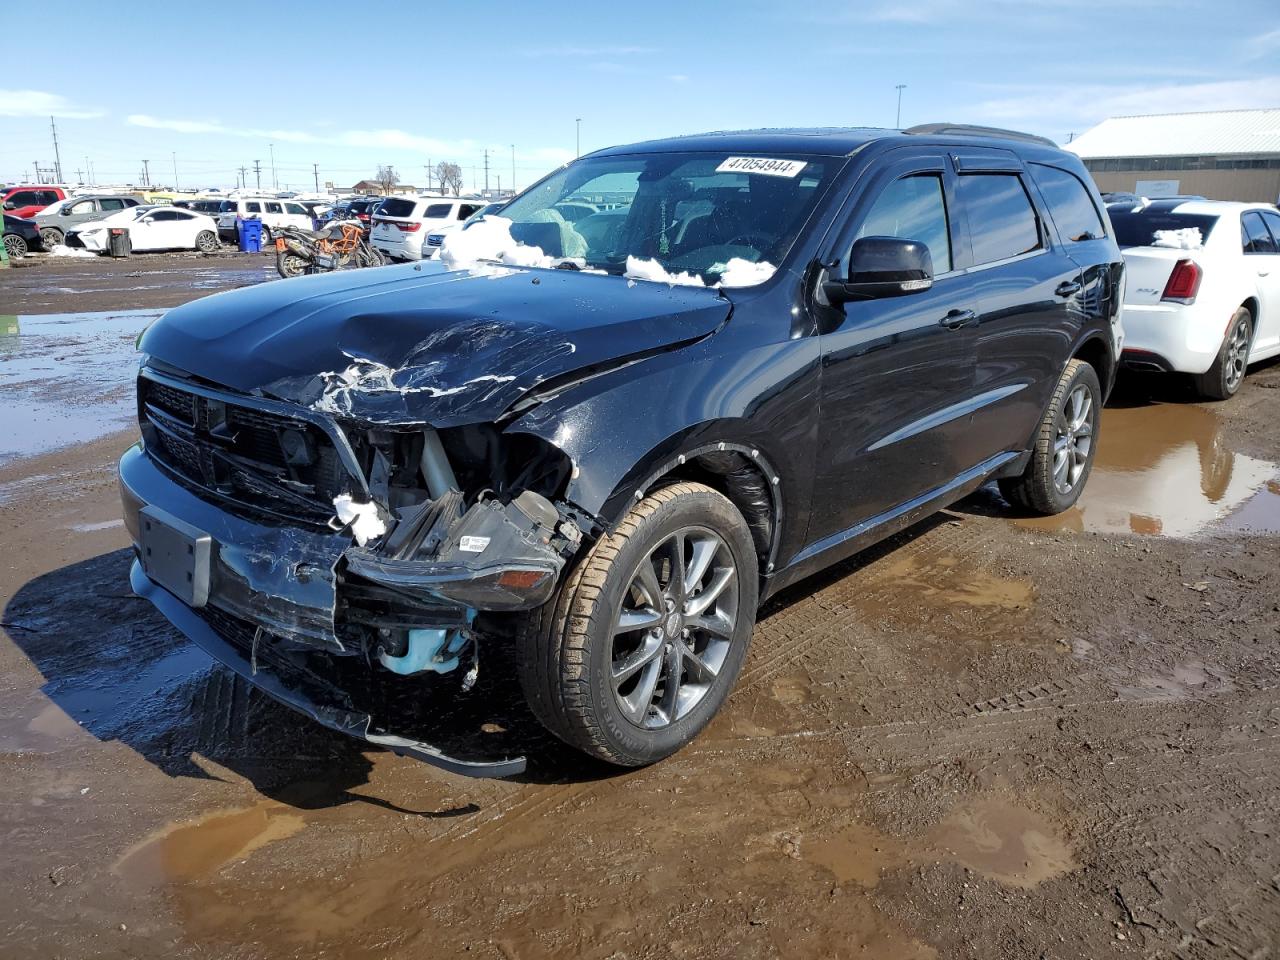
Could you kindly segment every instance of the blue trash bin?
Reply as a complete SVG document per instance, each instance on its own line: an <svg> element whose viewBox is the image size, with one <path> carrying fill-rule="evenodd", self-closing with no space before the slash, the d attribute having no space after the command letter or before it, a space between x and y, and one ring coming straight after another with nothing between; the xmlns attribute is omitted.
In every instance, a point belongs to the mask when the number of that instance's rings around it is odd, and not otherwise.
<svg viewBox="0 0 1280 960"><path fill-rule="evenodd" d="M237 227L240 251L253 253L260 252L262 248L262 224L260 219L252 218L245 219L237 218Z"/></svg>

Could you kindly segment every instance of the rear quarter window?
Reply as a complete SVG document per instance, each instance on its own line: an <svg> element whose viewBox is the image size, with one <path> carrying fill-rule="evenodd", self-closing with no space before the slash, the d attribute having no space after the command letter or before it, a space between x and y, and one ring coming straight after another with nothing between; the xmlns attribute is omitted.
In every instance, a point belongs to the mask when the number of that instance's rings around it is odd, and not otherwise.
<svg viewBox="0 0 1280 960"><path fill-rule="evenodd" d="M1042 247L1036 214L1019 175L1000 173L962 174L959 178L959 196L968 218L975 265L995 262L1028 253Z"/></svg>
<svg viewBox="0 0 1280 960"><path fill-rule="evenodd" d="M1071 242L1099 239L1105 236L1105 229L1100 215L1087 188L1076 176L1064 170L1039 164L1030 164L1032 175L1049 207L1049 212L1062 237Z"/></svg>

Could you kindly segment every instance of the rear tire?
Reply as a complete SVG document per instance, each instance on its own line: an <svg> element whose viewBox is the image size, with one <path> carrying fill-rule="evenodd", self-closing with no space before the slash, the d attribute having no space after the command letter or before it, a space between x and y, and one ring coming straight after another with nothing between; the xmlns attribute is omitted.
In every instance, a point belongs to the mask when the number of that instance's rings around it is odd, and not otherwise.
<svg viewBox="0 0 1280 960"><path fill-rule="evenodd" d="M195 239L195 249L199 252L205 255L211 255L217 252L219 245L218 237L211 231L205 230L198 233Z"/></svg>
<svg viewBox="0 0 1280 960"><path fill-rule="evenodd" d="M10 259L19 259L25 257L29 251L28 245L24 238L15 234L8 234L3 236L3 241L7 254Z"/></svg>
<svg viewBox="0 0 1280 960"><path fill-rule="evenodd" d="M42 244L46 252L50 251L56 246L64 244L65 238L62 231L53 227L41 228L40 235Z"/></svg>
<svg viewBox="0 0 1280 960"><path fill-rule="evenodd" d="M1221 347L1212 367L1205 373L1194 377L1197 392L1203 399L1219 401L1229 399L1237 393L1243 382L1246 373L1253 332L1253 319L1248 309L1242 306L1233 315L1227 327Z"/></svg>
<svg viewBox="0 0 1280 960"><path fill-rule="evenodd" d="M1060 379L1047 410L1036 433L1030 461L1021 476L999 479L998 484L1001 494L1012 504L1029 511L1044 515L1059 514L1074 505L1085 486L1096 454L1099 416L1102 405L1101 387L1094 367L1082 360L1076 359L1069 362Z"/></svg>
<svg viewBox="0 0 1280 960"><path fill-rule="evenodd" d="M277 271L282 278L291 278L305 275L310 267L308 261L293 251L287 248L277 252Z"/></svg>
<svg viewBox="0 0 1280 960"><path fill-rule="evenodd" d="M661 489L636 504L613 532L600 538L570 573L554 599L524 619L517 642L517 660L522 688L534 713L553 734L583 752L616 765L633 767L651 764L674 753L706 727L729 694L747 654L758 603L758 571L754 543L743 516L724 496L700 483L678 483Z"/></svg>

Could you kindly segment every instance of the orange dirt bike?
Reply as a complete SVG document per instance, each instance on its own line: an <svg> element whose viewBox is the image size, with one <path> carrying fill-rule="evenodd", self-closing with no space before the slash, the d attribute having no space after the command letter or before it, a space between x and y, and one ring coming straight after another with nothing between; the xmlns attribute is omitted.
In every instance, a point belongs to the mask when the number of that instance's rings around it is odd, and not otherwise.
<svg viewBox="0 0 1280 960"><path fill-rule="evenodd" d="M331 271L383 265L385 261L380 251L370 246L364 238L362 225L357 221L333 221L316 230L282 227L275 230L275 244L277 252L277 270L281 277L288 278Z"/></svg>

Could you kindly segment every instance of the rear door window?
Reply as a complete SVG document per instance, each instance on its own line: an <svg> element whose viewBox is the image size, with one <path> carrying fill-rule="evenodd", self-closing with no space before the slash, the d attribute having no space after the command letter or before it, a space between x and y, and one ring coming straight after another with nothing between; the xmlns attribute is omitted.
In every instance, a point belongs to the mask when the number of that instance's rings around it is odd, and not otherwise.
<svg viewBox="0 0 1280 960"><path fill-rule="evenodd" d="M262 213L260 202L245 202L244 207L246 213Z"/></svg>
<svg viewBox="0 0 1280 960"><path fill-rule="evenodd" d="M266 212L276 214L283 214L283 204L276 202L268 202L265 204Z"/></svg>
<svg viewBox="0 0 1280 960"><path fill-rule="evenodd" d="M1075 175L1060 169L1038 164L1030 164L1032 174L1049 208L1050 214L1063 238L1072 242L1099 239L1105 236L1105 230L1099 213L1086 187Z"/></svg>
<svg viewBox="0 0 1280 960"><path fill-rule="evenodd" d="M1250 211L1243 214L1241 218L1242 244L1244 254L1272 254L1277 252L1275 243L1260 213L1256 211Z"/></svg>
<svg viewBox="0 0 1280 960"><path fill-rule="evenodd" d="M936 174L906 176L889 185L875 202L860 227L854 239L870 236L883 236L924 242L929 249L935 275L949 272L952 268L952 257L945 200L941 176Z"/></svg>
<svg viewBox="0 0 1280 960"><path fill-rule="evenodd" d="M47 206L57 202L63 198L59 196L58 191L53 191L42 191L40 202Z"/></svg>
<svg viewBox="0 0 1280 960"><path fill-rule="evenodd" d="M112 211L125 209L128 206L133 206L137 203L127 203L125 199L119 198L111 198L100 200L102 210L112 210Z"/></svg>
<svg viewBox="0 0 1280 960"><path fill-rule="evenodd" d="M968 218L975 265L997 262L1034 251L1042 246L1036 213L1019 175L1002 173L961 174L959 178L959 198Z"/></svg>
<svg viewBox="0 0 1280 960"><path fill-rule="evenodd" d="M288 213L295 215L308 216L308 213L305 207L298 203L286 203L285 208Z"/></svg>
<svg viewBox="0 0 1280 960"><path fill-rule="evenodd" d="M15 193L6 201L18 208L41 203L39 191L20 191Z"/></svg>
<svg viewBox="0 0 1280 960"><path fill-rule="evenodd" d="M1278 252L1280 252L1280 213L1276 213L1268 211L1260 211L1260 215L1269 229Z"/></svg>
<svg viewBox="0 0 1280 960"><path fill-rule="evenodd" d="M425 219L444 219L449 217L452 207L450 204L432 204L427 207L423 215Z"/></svg>

